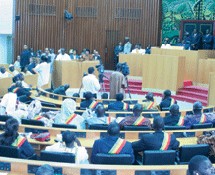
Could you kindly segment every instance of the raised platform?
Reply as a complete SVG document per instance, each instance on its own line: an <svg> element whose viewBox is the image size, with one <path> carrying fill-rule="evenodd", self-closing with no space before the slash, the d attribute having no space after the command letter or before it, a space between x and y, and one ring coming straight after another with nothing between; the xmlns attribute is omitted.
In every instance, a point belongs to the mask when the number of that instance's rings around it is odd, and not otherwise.
<svg viewBox="0 0 215 175"><path fill-rule="evenodd" d="M208 105L208 100L207 102L208 96L208 88L197 86L184 86L186 87L182 88L177 91L176 95L172 95L176 100L183 101L191 103L195 103L193 102L198 101L202 102L203 105L206 106ZM129 87L131 94L144 95L148 93L147 91L142 91L142 82L141 77L130 77L129 75L128 79ZM108 93L110 91L109 86L109 80L105 79L104 80L105 89ZM154 92L154 95L157 96L162 97L162 93L156 92ZM105 75L109 78L111 71L107 71L109 72L105 72ZM128 93L128 90L125 91Z"/></svg>

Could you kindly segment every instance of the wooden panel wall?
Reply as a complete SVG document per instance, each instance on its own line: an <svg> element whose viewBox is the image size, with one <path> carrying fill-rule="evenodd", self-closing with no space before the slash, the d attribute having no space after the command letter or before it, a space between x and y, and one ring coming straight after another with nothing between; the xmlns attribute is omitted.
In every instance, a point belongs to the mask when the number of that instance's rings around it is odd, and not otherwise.
<svg viewBox="0 0 215 175"><path fill-rule="evenodd" d="M145 90L157 92L162 92L166 89L170 89L171 91L176 92L179 88L183 87L183 83L185 70L185 57L178 56L164 55L158 55L153 54L149 55L143 55L143 61L142 66L143 64L142 79L142 88Z"/></svg>
<svg viewBox="0 0 215 175"><path fill-rule="evenodd" d="M160 45L161 23L161 0L16 0L16 15L20 15L21 19L16 22L15 53L16 56L20 53L24 44L28 45L36 50L40 49L44 50L45 47L49 47L54 48L56 52L59 48L64 47L68 50L71 48L76 48L79 52L84 48L89 48L90 50L97 49L100 53L105 63L105 67L109 69L113 68L113 49L115 44L119 41L123 41L125 36L129 36L133 44L137 43L141 43L144 48L149 44L156 46ZM73 21L66 21L64 18L64 10L66 9L74 15Z"/></svg>

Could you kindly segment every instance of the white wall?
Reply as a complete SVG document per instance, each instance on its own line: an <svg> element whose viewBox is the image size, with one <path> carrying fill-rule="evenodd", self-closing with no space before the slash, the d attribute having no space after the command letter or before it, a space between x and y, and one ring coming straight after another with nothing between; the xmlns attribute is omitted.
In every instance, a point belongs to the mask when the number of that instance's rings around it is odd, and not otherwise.
<svg viewBox="0 0 215 175"><path fill-rule="evenodd" d="M13 24L12 26L13 22L13 0L0 0L0 34L12 34L13 30Z"/></svg>
<svg viewBox="0 0 215 175"><path fill-rule="evenodd" d="M15 0L0 0L0 63L6 63L11 64L13 59L13 38L15 31L14 33L15 19L15 12L14 14L15 6Z"/></svg>

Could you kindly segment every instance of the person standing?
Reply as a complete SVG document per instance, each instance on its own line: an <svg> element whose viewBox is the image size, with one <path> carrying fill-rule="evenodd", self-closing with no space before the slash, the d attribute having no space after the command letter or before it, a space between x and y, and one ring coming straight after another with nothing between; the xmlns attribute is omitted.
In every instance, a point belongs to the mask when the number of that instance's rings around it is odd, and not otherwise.
<svg viewBox="0 0 215 175"><path fill-rule="evenodd" d="M125 54L129 54L131 52L132 44L130 42L130 38L129 37L125 37L125 42L123 50L124 55Z"/></svg>
<svg viewBox="0 0 215 175"><path fill-rule="evenodd" d="M50 73L50 64L47 63L47 57L43 56L42 55L41 60L42 62L36 66L33 70L36 74L37 72L39 76L38 77L38 81L37 85L39 88L49 83Z"/></svg>
<svg viewBox="0 0 215 175"><path fill-rule="evenodd" d="M191 50L196 50L200 49L201 36L199 33L198 34L196 29L194 29L192 34L190 38L191 38Z"/></svg>
<svg viewBox="0 0 215 175"><path fill-rule="evenodd" d="M31 56L31 52L28 50L28 46L26 45L23 46L23 51L21 52L20 57L21 58L20 61L21 70L23 71L26 66L30 63L30 60L29 60Z"/></svg>
<svg viewBox="0 0 215 175"><path fill-rule="evenodd" d="M116 66L119 61L119 54L122 53L123 53L123 49L122 42L119 42L117 46L115 46L114 51L114 62Z"/></svg>
<svg viewBox="0 0 215 175"><path fill-rule="evenodd" d="M110 79L110 99L114 99L116 98L116 94L121 93L125 96L125 90L126 86L127 82L126 84L126 79L124 75L122 73L122 67L121 63L118 63L117 66L117 70L111 74Z"/></svg>
<svg viewBox="0 0 215 175"><path fill-rule="evenodd" d="M65 54L65 50L66 49L62 48L61 47L60 52L56 58L56 60L71 60L69 55L66 53Z"/></svg>
<svg viewBox="0 0 215 175"><path fill-rule="evenodd" d="M202 40L203 44L203 49L206 50L211 50L213 46L213 37L210 33L209 29L207 29L206 32L206 34L204 35Z"/></svg>
<svg viewBox="0 0 215 175"><path fill-rule="evenodd" d="M97 94L101 87L98 80L94 74L95 70L94 67L89 67L88 70L88 75L83 77L82 82L83 88L85 92L89 92L88 91L92 93L94 98L97 98Z"/></svg>

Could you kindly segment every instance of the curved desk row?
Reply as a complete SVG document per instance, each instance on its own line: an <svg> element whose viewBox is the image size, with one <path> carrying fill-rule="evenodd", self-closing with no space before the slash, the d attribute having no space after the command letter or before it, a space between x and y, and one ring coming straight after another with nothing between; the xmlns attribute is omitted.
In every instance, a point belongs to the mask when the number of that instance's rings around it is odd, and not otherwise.
<svg viewBox="0 0 215 175"><path fill-rule="evenodd" d="M96 174L96 171L106 171L103 173L114 175L141 175L150 171L168 171L168 174L175 175L186 175L187 167L188 169L187 165L172 165L154 166L156 165L150 166L137 166L129 165L131 166L115 165L107 165L85 164L80 164L80 165L68 163L62 163L42 161L28 160L9 158L1 157L0 160L0 168L2 172L11 174L16 175L20 175L35 174L36 171L38 167L42 165L47 164L51 165L55 170L56 175L57 174L72 175L86 175L87 171L87 175L91 175Z"/></svg>

